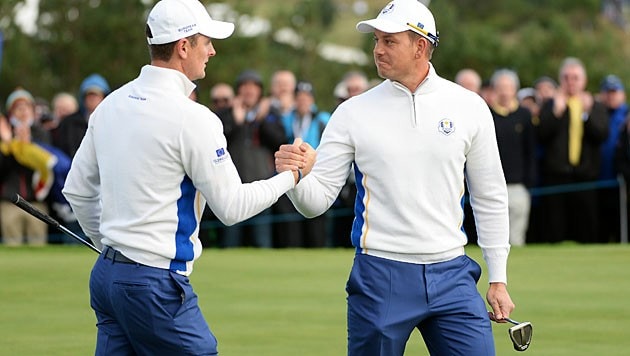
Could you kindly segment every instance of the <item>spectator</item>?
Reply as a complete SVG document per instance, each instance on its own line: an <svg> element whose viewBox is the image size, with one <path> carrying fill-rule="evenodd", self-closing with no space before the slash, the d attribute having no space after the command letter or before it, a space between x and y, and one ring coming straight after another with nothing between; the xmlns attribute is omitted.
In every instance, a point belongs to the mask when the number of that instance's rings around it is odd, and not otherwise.
<svg viewBox="0 0 630 356"><path fill-rule="evenodd" d="M516 95L519 105L529 110L532 116L534 115L538 115L539 109L538 104L536 98L536 92L534 88L530 87L526 87L518 90Z"/></svg>
<svg viewBox="0 0 630 356"><path fill-rule="evenodd" d="M296 79L294 73L289 70L279 70L273 73L271 81L271 104L272 110L275 110L278 115L282 116L291 112L295 106L295 101L294 94L296 83Z"/></svg>
<svg viewBox="0 0 630 356"><path fill-rule="evenodd" d="M224 83L217 83L211 88L210 93L210 99L211 103L210 107L212 111L216 113L228 108L232 107L232 103L234 96L234 91L231 85Z"/></svg>
<svg viewBox="0 0 630 356"><path fill-rule="evenodd" d="M477 94L482 95L491 93L492 89L489 81L485 83L482 80L478 72L470 68L464 68L457 72L454 79L457 84ZM465 190L464 215L463 228L466 234L469 243L474 244L477 240L476 223L475 225L474 213L470 203L468 189L466 184ZM484 86L482 91L482 85Z"/></svg>
<svg viewBox="0 0 630 356"><path fill-rule="evenodd" d="M282 117L283 126L286 133L286 142L292 143L296 138L300 138L314 148L318 146L324 129L330 118L330 113L323 111L319 111L315 102L315 94L312 82L300 81L295 88L295 108L290 112ZM322 215L312 219L305 219L298 215L290 200L285 195L279 199L274 208L278 214L294 214L299 220L277 223L276 247L325 247L327 242L327 217Z"/></svg>
<svg viewBox="0 0 630 356"><path fill-rule="evenodd" d="M224 110L232 107L232 103L234 96L234 91L231 85L223 82L220 82L215 84L211 87L209 96L210 100L210 108L215 114ZM222 239L221 235L223 228L204 229L202 224L199 237L204 247L218 246L220 239ZM215 221L218 219L217 218L208 206L204 211L202 217L202 222Z"/></svg>
<svg viewBox="0 0 630 356"><path fill-rule="evenodd" d="M367 77L364 73L357 71L350 71L344 75L343 81L347 91L348 95L347 99L353 97L362 93L366 91L369 87L369 82Z"/></svg>
<svg viewBox="0 0 630 356"><path fill-rule="evenodd" d="M490 84L489 80L483 80L482 83L479 94L484 100L488 105L492 105L494 98L494 93L491 85Z"/></svg>
<svg viewBox="0 0 630 356"><path fill-rule="evenodd" d="M47 202L51 216L62 223L67 228L71 231L87 240L87 238L81 228L69 204L61 192L71 163L71 158L59 148L54 146L47 148L55 153L58 160L55 170L56 174L54 183ZM58 127L62 120L66 117L74 113L79 109L79 104L75 96L67 92L59 92L52 98L52 114L51 133L53 142L60 142ZM66 244L78 244L77 240L64 234L60 234L56 229L49 227L49 242L58 242Z"/></svg>
<svg viewBox="0 0 630 356"><path fill-rule="evenodd" d="M551 186L596 181L600 173L601 153L600 149L608 134L608 122L605 106L594 100L592 94L586 91L587 77L586 69L579 59L570 57L564 60L560 68L559 75L560 87L553 98L544 103L540 112L540 123L537 127L537 137L544 150L541 164L542 168L542 185ZM594 189L578 189L565 193L557 193L546 196L542 207L543 211L545 242L558 242L562 240L574 240L582 243L596 242L599 235L597 193Z"/></svg>
<svg viewBox="0 0 630 356"><path fill-rule="evenodd" d="M261 77L255 70L245 70L238 75L235 86L236 92L232 107L225 109L217 114L222 121L229 151L241 178L246 183L268 178L274 175L273 154L281 144L287 142L280 116L270 115L270 107L269 100L263 97L263 82ZM271 207L260 213L250 225L239 224L224 228L222 247L234 247L248 245L269 248L273 246L271 216Z"/></svg>
<svg viewBox="0 0 630 356"><path fill-rule="evenodd" d="M96 108L110 91L110 87L105 78L98 74L92 74L85 78L80 87L79 96L79 109L74 113L67 116L62 120L57 128L57 132L53 133L53 145L61 149L67 155L71 158L73 158L87 130L89 117Z"/></svg>
<svg viewBox="0 0 630 356"><path fill-rule="evenodd" d="M535 127L540 124L540 109L545 102L552 99L556 93L558 85L555 80L548 76L542 76L534 81L533 86L535 93L535 103L529 107L532 112L532 122ZM546 219L542 201L544 197L538 196L532 196L532 206L530 214L530 226L528 230L528 241L536 243L543 242L547 242L545 237L546 233L545 221ZM539 187L542 183L542 166L544 154L544 145L537 141L536 153L537 169L537 175L535 185Z"/></svg>
<svg viewBox="0 0 630 356"><path fill-rule="evenodd" d="M539 105L541 105L548 100L553 99L558 89L558 85L556 81L550 77L546 76L542 76L537 79L534 83L534 87Z"/></svg>
<svg viewBox="0 0 630 356"><path fill-rule="evenodd" d="M52 113L54 121L57 125L67 116L77 111L79 107L76 98L72 94L65 92L61 92L56 94L53 98L52 103Z"/></svg>
<svg viewBox="0 0 630 356"><path fill-rule="evenodd" d="M555 95L558 89L558 85L556 81L550 77L546 76L542 76L535 81L533 86L535 93L536 105L530 108L532 111L533 122L536 127L539 123L540 109L545 102L552 99Z"/></svg>
<svg viewBox="0 0 630 356"><path fill-rule="evenodd" d="M496 70L490 80L495 95L495 99L491 109L493 117L501 161L507 185L510 234L510 246L524 246L526 242L526 235L529 222L531 203L531 198L528 190L533 184L535 180L536 163L535 156L535 132L532 124L531 111L520 105L516 94L519 87L520 81L516 72L506 69Z"/></svg>
<svg viewBox="0 0 630 356"><path fill-rule="evenodd" d="M24 199L43 212L48 212L45 200L54 181L53 167L56 163L56 157L40 146L50 143L49 133L36 122L35 101L32 95L26 90L19 88L12 92L7 99L6 105L8 118L0 118L0 217L3 240L4 244L10 246L22 245L25 241L30 245L37 246L46 245L48 236L48 226L44 223L24 211L12 203L16 194L20 194Z"/></svg>
<svg viewBox="0 0 630 356"><path fill-rule="evenodd" d="M333 91L333 95L337 100L337 105L338 105L351 97L358 95L364 92L370 88L370 83L366 75L359 71L349 71L344 75L342 79L335 87Z"/></svg>
<svg viewBox="0 0 630 356"><path fill-rule="evenodd" d="M600 97L607 110L608 116L608 136L602 145L601 150L601 166L599 179L604 180L613 180L617 179L618 170L615 166L615 155L620 135L624 128L624 124L629 112L628 106L626 103L626 95L624 86L618 76L612 74L605 77L600 86ZM600 237L600 242L616 242L620 241L620 228L619 189L616 187L604 188L598 190L599 200Z"/></svg>
<svg viewBox="0 0 630 356"><path fill-rule="evenodd" d="M630 181L630 115L628 115L620 132L618 144L617 143L615 154L615 168L623 177L627 188ZM627 194L626 199L626 207L630 212L630 193L626 189ZM624 232L630 235L630 230Z"/></svg>
<svg viewBox="0 0 630 356"><path fill-rule="evenodd" d="M61 120L56 128L52 131L53 147L60 152L58 155L60 163L71 161L76 153L82 141L88 127L88 121L91 115L97 107L110 92L110 88L108 83L104 77L98 74L91 74L83 80L80 87L79 94L79 108L73 113L66 116ZM60 191L63 185L59 189L55 189L51 197L51 213L62 220L70 230L82 237L86 236L76 219L75 215L67 201ZM70 166L63 164L68 168L59 172L57 182L65 182L66 176ZM79 243L74 239L62 234L61 242L65 244L74 244Z"/></svg>
<svg viewBox="0 0 630 356"><path fill-rule="evenodd" d="M346 182L333 206L337 210L343 212L336 215L332 221L332 234L330 244L334 247L352 247L350 236L354 219L352 212L354 206L357 190L354 172L354 166L348 177ZM339 104L353 97L361 94L370 88L370 83L367 77L364 73L357 71L349 71L343 76L342 81L335 87L334 94Z"/></svg>
<svg viewBox="0 0 630 356"><path fill-rule="evenodd" d="M50 103L45 98L39 97L35 97L35 120L37 124L49 132L53 126L53 117L51 112Z"/></svg>
<svg viewBox="0 0 630 356"><path fill-rule="evenodd" d="M464 68L457 72L455 78L455 82L465 88L478 94L481 92L482 80L478 72L473 69L469 68Z"/></svg>

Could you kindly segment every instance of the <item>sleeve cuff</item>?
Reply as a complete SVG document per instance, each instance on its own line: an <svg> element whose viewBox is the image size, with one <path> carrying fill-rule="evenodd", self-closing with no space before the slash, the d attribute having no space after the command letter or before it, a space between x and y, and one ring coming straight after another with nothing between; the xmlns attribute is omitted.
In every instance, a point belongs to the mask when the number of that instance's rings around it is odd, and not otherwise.
<svg viewBox="0 0 630 356"><path fill-rule="evenodd" d="M507 248L482 248L482 253L488 269L488 282L490 283L501 282L507 284L507 262L509 251L509 247Z"/></svg>

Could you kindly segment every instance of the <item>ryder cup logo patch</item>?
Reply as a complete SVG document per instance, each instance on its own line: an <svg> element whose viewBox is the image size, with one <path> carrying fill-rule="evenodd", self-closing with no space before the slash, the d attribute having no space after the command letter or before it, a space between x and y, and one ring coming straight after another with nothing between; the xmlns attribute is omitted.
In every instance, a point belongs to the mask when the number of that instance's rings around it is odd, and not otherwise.
<svg viewBox="0 0 630 356"><path fill-rule="evenodd" d="M451 120L447 119L442 119L439 123L438 127L438 131L445 135L449 135L455 131L455 127L453 122Z"/></svg>
<svg viewBox="0 0 630 356"><path fill-rule="evenodd" d="M220 148L215 150L216 158L215 157L212 161L214 165L217 165L227 161L228 157L229 157L225 148Z"/></svg>

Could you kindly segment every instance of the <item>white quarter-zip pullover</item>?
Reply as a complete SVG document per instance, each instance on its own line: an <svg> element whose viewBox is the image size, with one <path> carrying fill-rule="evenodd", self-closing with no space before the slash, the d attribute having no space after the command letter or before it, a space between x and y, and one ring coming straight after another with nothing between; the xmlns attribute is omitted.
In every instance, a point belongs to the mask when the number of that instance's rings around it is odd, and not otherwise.
<svg viewBox="0 0 630 356"><path fill-rule="evenodd" d="M88 130L74 159L63 192L70 203L84 232L100 247L104 245L115 248L132 260L150 266L172 270L185 275L191 274L194 260L200 256L202 247L197 237L199 224L206 201L219 220L228 225L247 219L272 205L279 197L295 185L292 172L285 172L265 181L242 184L228 152L221 122L208 108L188 98L195 85L178 71L148 65L142 68L139 77L107 96L90 118Z"/></svg>
<svg viewBox="0 0 630 356"><path fill-rule="evenodd" d="M324 131L321 143L317 150L317 161L313 170L288 194L298 210L307 217L320 215L332 205L345 182L353 162L358 190L355 206L355 217L351 237L357 252L404 262L425 264L449 260L463 254L467 238L463 229L463 201L466 177L474 211L480 246L488 266L490 282L507 282L506 269L509 244L507 197L506 185L499 156L491 113L481 97L439 76L431 65L428 77L413 93L399 83L386 80L374 88L341 104L333 114Z"/></svg>

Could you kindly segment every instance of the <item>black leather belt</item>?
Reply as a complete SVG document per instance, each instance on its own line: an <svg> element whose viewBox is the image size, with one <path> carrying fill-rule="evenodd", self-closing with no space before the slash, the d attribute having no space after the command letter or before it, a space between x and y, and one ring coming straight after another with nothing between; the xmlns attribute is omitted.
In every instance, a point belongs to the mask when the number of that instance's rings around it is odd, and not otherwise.
<svg viewBox="0 0 630 356"><path fill-rule="evenodd" d="M104 254L104 258L107 259L111 260L115 262L129 264L136 264L138 263L124 256L123 254L116 250L110 247L107 247L103 253Z"/></svg>

